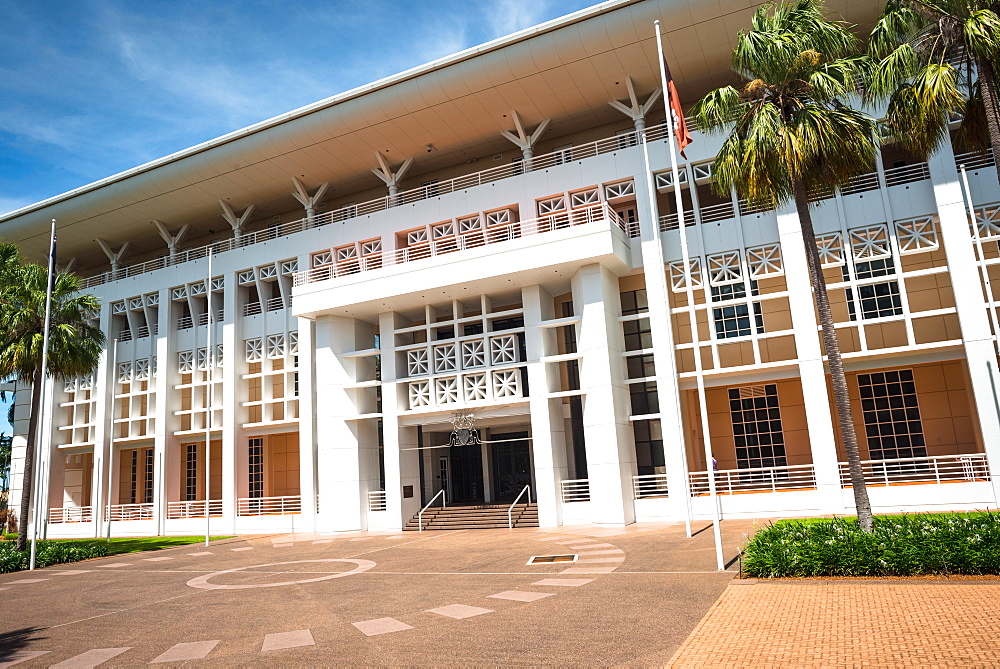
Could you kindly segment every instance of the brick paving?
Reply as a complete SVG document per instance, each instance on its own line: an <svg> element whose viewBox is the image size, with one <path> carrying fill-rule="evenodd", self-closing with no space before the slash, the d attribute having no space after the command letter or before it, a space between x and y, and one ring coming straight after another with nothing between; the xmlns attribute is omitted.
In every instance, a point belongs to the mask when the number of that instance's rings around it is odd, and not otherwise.
<svg viewBox="0 0 1000 669"><path fill-rule="evenodd" d="M1000 667L1000 618L996 614L1000 600L1000 583L929 581L844 581L752 582L731 583L667 664L672 667L769 666L823 667L840 666L889 667Z"/></svg>

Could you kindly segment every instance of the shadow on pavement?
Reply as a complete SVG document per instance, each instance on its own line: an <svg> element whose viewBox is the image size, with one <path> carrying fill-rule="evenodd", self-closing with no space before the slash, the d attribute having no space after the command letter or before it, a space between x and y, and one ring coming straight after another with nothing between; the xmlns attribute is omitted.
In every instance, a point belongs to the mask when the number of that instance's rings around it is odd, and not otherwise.
<svg viewBox="0 0 1000 669"><path fill-rule="evenodd" d="M42 629L37 627L27 627L7 632L0 633L0 666L15 659L15 653L25 649L29 644L47 638L45 637L34 637L34 634Z"/></svg>

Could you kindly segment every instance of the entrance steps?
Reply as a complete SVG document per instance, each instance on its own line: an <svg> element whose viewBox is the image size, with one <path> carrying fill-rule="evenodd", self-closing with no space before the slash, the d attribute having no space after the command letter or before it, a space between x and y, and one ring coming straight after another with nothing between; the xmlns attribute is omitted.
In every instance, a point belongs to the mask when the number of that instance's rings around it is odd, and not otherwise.
<svg viewBox="0 0 1000 669"><path fill-rule="evenodd" d="M423 514L423 530L491 529L498 528L508 528L508 516L509 504L488 504L486 505L436 507L427 509ZM519 503L514 509L511 515L514 527L539 527L537 503L523 504ZM418 531L418 516L415 515L404 528L404 530Z"/></svg>

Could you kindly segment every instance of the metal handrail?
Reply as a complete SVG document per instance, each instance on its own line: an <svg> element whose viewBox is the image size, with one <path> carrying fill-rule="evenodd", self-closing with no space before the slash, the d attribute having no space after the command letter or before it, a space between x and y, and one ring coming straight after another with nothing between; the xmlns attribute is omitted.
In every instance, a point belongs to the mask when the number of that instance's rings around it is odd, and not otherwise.
<svg viewBox="0 0 1000 669"><path fill-rule="evenodd" d="M525 492L529 493L528 501L527 504L530 504L530 485L526 485L517 496L512 504L508 510L508 521L509 529L513 529L512 516L512 512L514 508L518 502Z"/></svg>
<svg viewBox="0 0 1000 669"><path fill-rule="evenodd" d="M423 532L422 523L422 515L425 510L433 504L437 497L442 496L442 508L446 508L446 501L445 490L442 488L438 493L434 495L430 501L422 508L418 514L418 531Z"/></svg>

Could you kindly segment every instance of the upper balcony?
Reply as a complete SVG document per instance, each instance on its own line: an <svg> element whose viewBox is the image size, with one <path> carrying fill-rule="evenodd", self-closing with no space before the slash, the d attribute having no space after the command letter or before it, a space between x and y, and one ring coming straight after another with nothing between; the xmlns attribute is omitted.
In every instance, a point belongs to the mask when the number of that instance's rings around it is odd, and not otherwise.
<svg viewBox="0 0 1000 669"><path fill-rule="evenodd" d="M624 271L631 266L629 226L607 203L602 202L540 217L491 227L472 234L458 235L421 246L417 252L412 248L390 249L361 258L348 265L334 263L298 272L294 276L293 305L296 316L314 317L344 307L379 301L381 311L391 310L396 302L404 303L413 295L435 289L437 298L442 298L440 288L460 296L463 290L490 294L501 286L506 289L516 273L530 273L530 282L541 283L548 279L568 279L574 267L590 262L606 262ZM525 284L523 275L517 281L518 286Z"/></svg>
<svg viewBox="0 0 1000 669"><path fill-rule="evenodd" d="M525 174L530 171L540 171L637 146L641 140L640 133L633 131L574 146L561 148L550 153L533 157L528 165L522 162L511 163L400 192L393 196L385 196L279 225L244 234L238 238L219 240L203 246L178 251L172 257L167 256L105 272L83 279L83 288L88 289L114 281L144 274L191 261L207 258L210 253L216 255L286 237L313 228L339 223L409 204L467 190ZM643 133L647 142L660 141L666 138L665 126L658 125L646 129Z"/></svg>

